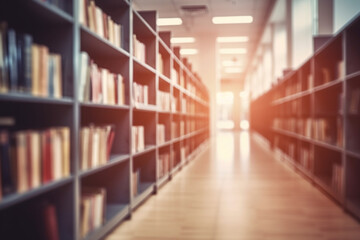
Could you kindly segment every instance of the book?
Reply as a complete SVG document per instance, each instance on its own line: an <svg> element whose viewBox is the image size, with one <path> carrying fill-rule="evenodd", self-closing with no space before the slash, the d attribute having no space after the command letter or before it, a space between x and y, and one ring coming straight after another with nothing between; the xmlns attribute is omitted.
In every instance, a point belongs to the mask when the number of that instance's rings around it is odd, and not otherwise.
<svg viewBox="0 0 360 240"><path fill-rule="evenodd" d="M98 36L107 40L117 47L121 48L122 32L122 26L118 23L113 20L112 17L105 13L100 7L96 5L95 1L80 0L79 7L79 13L78 17L79 19L79 23L89 28L93 32L97 34Z"/></svg>
<svg viewBox="0 0 360 240"><path fill-rule="evenodd" d="M170 169L170 154L168 153L161 153L163 154L159 154L158 163L158 178L162 178L163 177L167 174L169 173Z"/></svg>
<svg viewBox="0 0 360 240"><path fill-rule="evenodd" d="M332 174L331 183L332 187L337 194L341 194L342 190L342 186L343 170L341 165L336 163L335 162L332 166Z"/></svg>
<svg viewBox="0 0 360 240"><path fill-rule="evenodd" d="M111 151L115 136L115 129L113 125L109 125L99 126L92 125L88 126L81 127L80 137L81 165L81 169L85 170L97 167L107 163L109 160Z"/></svg>
<svg viewBox="0 0 360 240"><path fill-rule="evenodd" d="M132 148L132 153L135 153L141 151L145 149L145 130L144 126L132 126L131 130L132 136L132 143L131 150Z"/></svg>
<svg viewBox="0 0 360 240"><path fill-rule="evenodd" d="M139 40L135 34L133 34L133 56L138 60L141 62L146 63L146 45L142 42Z"/></svg>
<svg viewBox="0 0 360 240"><path fill-rule="evenodd" d="M81 198L80 202L81 206L80 217L80 221L81 235L83 239L90 233L104 224L106 217L106 189L101 187L95 187L83 186L81 192Z"/></svg>
<svg viewBox="0 0 360 240"><path fill-rule="evenodd" d="M161 110L166 111L170 111L170 104L171 94L167 92L161 91L159 90L157 93L158 101L158 105L160 109Z"/></svg>
<svg viewBox="0 0 360 240"><path fill-rule="evenodd" d="M59 240L60 238L58 224L57 216L57 212L55 206L52 204L46 204L44 208L43 209L43 216L44 234L45 239L50 240Z"/></svg>
<svg viewBox="0 0 360 240"><path fill-rule="evenodd" d="M137 170L132 171L131 178L132 176L132 190L131 192L133 197L135 197L139 192L140 179L141 173L141 169L139 168L135 169Z"/></svg>
<svg viewBox="0 0 360 240"><path fill-rule="evenodd" d="M157 142L158 146L160 144L164 144L165 142L165 125L163 124L157 124Z"/></svg>
<svg viewBox="0 0 360 240"><path fill-rule="evenodd" d="M7 58L7 53L6 55L7 50L6 46L7 46L6 42L7 36L6 38L7 28L7 23L5 22L0 22L0 93L4 93L9 91L8 77Z"/></svg>
<svg viewBox="0 0 360 240"><path fill-rule="evenodd" d="M133 82L133 102L135 106L135 107L139 107L142 105L148 105L148 87L147 85L143 85L136 82Z"/></svg>
<svg viewBox="0 0 360 240"><path fill-rule="evenodd" d="M360 88L355 88L350 90L350 97L349 110L348 110L350 114L359 114L360 98Z"/></svg>
<svg viewBox="0 0 360 240"><path fill-rule="evenodd" d="M12 175L13 170L12 167L11 153L10 140L10 135L8 131L6 130L0 130L0 150L1 180L2 196L9 194L11 194L15 189L15 185L14 178Z"/></svg>
<svg viewBox="0 0 360 240"><path fill-rule="evenodd" d="M9 83L9 87L11 91L17 91L18 81L18 68L17 55L18 57L17 50L16 33L14 29L9 28L8 30L7 28L7 35L6 33L7 40L6 45L7 43L7 51L6 53L7 57L8 75Z"/></svg>

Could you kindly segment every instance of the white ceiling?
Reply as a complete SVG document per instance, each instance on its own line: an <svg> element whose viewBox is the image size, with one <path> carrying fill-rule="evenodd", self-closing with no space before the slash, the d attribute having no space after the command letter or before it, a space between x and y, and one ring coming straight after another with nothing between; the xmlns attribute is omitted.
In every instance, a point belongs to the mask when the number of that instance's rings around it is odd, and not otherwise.
<svg viewBox="0 0 360 240"><path fill-rule="evenodd" d="M247 47L248 54L241 57L238 55L224 57L230 59L235 57L243 62L245 69L248 64L261 35L266 21L269 16L270 9L273 5L274 0L133 0L136 10L157 10L159 18L168 17L182 17L183 24L179 26L159 27L159 31L171 31L173 37L179 37L190 36L195 37L207 34L218 36L231 36L240 35L249 37L249 42L245 43L229 44L223 44L230 47ZM213 25L211 19L215 16L231 16L234 15L249 15L253 16L253 23L248 24ZM188 5L205 5L209 11L202 13L190 14L181 10L181 6L186 6ZM188 48L192 47L196 47L199 42L194 42L196 43L183 45L179 43L179 46Z"/></svg>

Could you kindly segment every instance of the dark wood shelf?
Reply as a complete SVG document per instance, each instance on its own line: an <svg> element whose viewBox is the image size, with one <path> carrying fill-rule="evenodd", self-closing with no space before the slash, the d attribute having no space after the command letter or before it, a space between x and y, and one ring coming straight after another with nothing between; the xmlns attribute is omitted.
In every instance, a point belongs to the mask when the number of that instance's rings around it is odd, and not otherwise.
<svg viewBox="0 0 360 240"><path fill-rule="evenodd" d="M131 154L135 157L140 156L147 153L155 150L156 149L156 145L146 145L144 150L137 152Z"/></svg>
<svg viewBox="0 0 360 240"><path fill-rule="evenodd" d="M16 93L11 92L7 93L1 93L0 96L0 101L14 102L27 103L51 104L56 105L72 105L74 101L70 98L65 97L61 98L44 97L34 96L29 94L21 93Z"/></svg>
<svg viewBox="0 0 360 240"><path fill-rule="evenodd" d="M112 109L129 110L130 109L129 105L115 105L107 104L93 103L84 102L80 103L81 108L82 107L91 108L97 108L108 109Z"/></svg>
<svg viewBox="0 0 360 240"><path fill-rule="evenodd" d="M153 193L154 189L154 183L148 182L143 182L139 184L139 188L138 190L140 193L136 195L136 196L133 201L132 208L133 209L137 208L141 203L142 203Z"/></svg>
<svg viewBox="0 0 360 240"><path fill-rule="evenodd" d="M117 164L119 164L126 161L130 161L129 160L130 157L129 154L117 154L115 155L111 155L109 160L106 164L90 169L84 170L80 173L80 177L85 177L92 174L105 170L112 167Z"/></svg>
<svg viewBox="0 0 360 240"><path fill-rule="evenodd" d="M100 239L116 226L129 215L130 211L129 210L129 205L121 204L111 204L113 205L108 205L106 208L106 221L103 226L100 227L89 234L85 239L86 240L96 240Z"/></svg>
<svg viewBox="0 0 360 240"><path fill-rule="evenodd" d="M118 47L113 44L108 40L99 36L97 33L95 33L85 26L81 25L80 29L81 35L80 40L81 38L81 48L90 54L91 57L95 57L102 56L100 57L119 58L129 58L129 53L123 49ZM92 47L96 45L97 46L96 48Z"/></svg>
<svg viewBox="0 0 360 240"><path fill-rule="evenodd" d="M23 193L16 193L5 196L3 198L0 202L0 210L7 208L25 201L40 195L56 189L72 182L73 178L72 176L58 180L54 181L51 182L40 186Z"/></svg>

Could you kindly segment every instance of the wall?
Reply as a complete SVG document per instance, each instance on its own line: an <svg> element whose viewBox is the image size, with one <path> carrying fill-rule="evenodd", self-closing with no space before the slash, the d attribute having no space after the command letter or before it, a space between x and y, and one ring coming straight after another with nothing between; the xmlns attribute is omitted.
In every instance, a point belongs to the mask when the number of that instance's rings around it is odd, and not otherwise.
<svg viewBox="0 0 360 240"><path fill-rule="evenodd" d="M336 32L339 30L350 20L358 13L360 12L360 1L358 0L334 0L334 32Z"/></svg>

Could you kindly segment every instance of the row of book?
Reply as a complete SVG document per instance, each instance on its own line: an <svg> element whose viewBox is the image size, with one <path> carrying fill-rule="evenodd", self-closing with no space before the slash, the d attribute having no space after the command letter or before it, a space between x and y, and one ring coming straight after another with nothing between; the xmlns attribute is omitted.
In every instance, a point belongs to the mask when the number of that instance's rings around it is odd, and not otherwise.
<svg viewBox="0 0 360 240"><path fill-rule="evenodd" d="M349 110L348 110L350 114L359 114L360 112L360 88L354 88L353 90L352 88L350 95Z"/></svg>
<svg viewBox="0 0 360 240"><path fill-rule="evenodd" d="M289 80L290 82L285 84L281 91L278 91L274 94L273 99L274 100L280 99L280 98L294 94L300 92L305 91L309 89L312 89L313 87L314 82L313 75L309 73L310 74L305 74L304 79L296 79L296 81L293 81Z"/></svg>
<svg viewBox="0 0 360 240"><path fill-rule="evenodd" d="M6 22L0 22L0 92L5 93L10 91L31 94L35 96L61 98L63 94L62 69L62 59L60 54L50 53L48 47L34 43L33 37L30 34L18 32L11 28L8 28Z"/></svg>
<svg viewBox="0 0 360 240"><path fill-rule="evenodd" d="M113 125L98 126L90 125L91 126L82 127L80 132L81 144L80 152L81 154L81 169L85 170L97 167L106 164L109 160L112 147L115 136L115 130Z"/></svg>
<svg viewBox="0 0 360 240"><path fill-rule="evenodd" d="M273 128L275 129L279 129L301 134L302 135L310 138L312 135L312 127L313 123L311 118L299 118L301 119L293 118L275 118L273 121Z"/></svg>
<svg viewBox="0 0 360 240"><path fill-rule="evenodd" d="M138 60L141 62L146 63L146 45L138 39L137 38L137 37L134 33L133 38L133 56Z"/></svg>
<svg viewBox="0 0 360 240"><path fill-rule="evenodd" d="M143 85L136 82L133 82L133 101L135 106L143 105L147 105L149 104L148 97L149 99L148 87L147 85Z"/></svg>
<svg viewBox="0 0 360 240"><path fill-rule="evenodd" d="M162 145L160 144L164 144L166 140L165 135L166 137L166 133L165 131L166 129L164 124L157 124L157 144Z"/></svg>
<svg viewBox="0 0 360 240"><path fill-rule="evenodd" d="M321 67L320 72L320 78L321 82L317 85L328 83L334 80L343 79L345 76L345 65L343 60L339 60L335 65L335 68L329 67Z"/></svg>
<svg viewBox="0 0 360 240"><path fill-rule="evenodd" d="M165 70L164 66L164 63L162 54L160 53L158 53L157 56L157 64L158 70L161 74L165 75L164 68Z"/></svg>
<svg viewBox="0 0 360 240"><path fill-rule="evenodd" d="M81 206L80 211L81 211L80 220L81 235L83 239L90 233L101 226L102 226L105 220L106 214L105 208L106 208L106 188L94 188L84 187L81 191L81 198L80 202Z"/></svg>
<svg viewBox="0 0 360 240"><path fill-rule="evenodd" d="M343 175L343 169L342 165L335 163L332 166L332 175L331 184L333 189L336 193L341 194L342 192L342 185L343 179L342 181Z"/></svg>
<svg viewBox="0 0 360 240"><path fill-rule="evenodd" d="M121 74L111 73L108 69L99 67L89 56L86 52L81 52L80 60L79 93L79 101L84 102L89 102L105 104L117 105L121 105L125 104L125 87L124 80Z"/></svg>
<svg viewBox="0 0 360 240"><path fill-rule="evenodd" d="M313 164L313 155L311 149L307 147L303 147L300 149L299 156L299 162L301 166L302 166L306 169L310 171L311 171Z"/></svg>
<svg viewBox="0 0 360 240"><path fill-rule="evenodd" d="M170 104L172 97L171 99L171 94L167 92L161 91L159 90L157 93L158 101L158 105L160 109L160 110L165 111L170 111L170 108L171 104Z"/></svg>
<svg viewBox="0 0 360 240"><path fill-rule="evenodd" d="M159 154L158 161L158 177L161 178L165 176L165 175L169 173L170 169L170 154L168 153L161 153L163 154Z"/></svg>
<svg viewBox="0 0 360 240"><path fill-rule="evenodd" d="M341 116L337 118L323 118L315 119L313 120L314 130L314 139L325 142L342 147L343 145L343 129Z"/></svg>
<svg viewBox="0 0 360 240"><path fill-rule="evenodd" d="M0 163L1 167L0 178L0 196L15 193L22 193L40 186L41 185L66 177L70 175L70 131L68 127L54 127L43 131L31 130L26 130L14 132L9 132L5 130L0 131Z"/></svg>
<svg viewBox="0 0 360 240"><path fill-rule="evenodd" d="M141 151L145 149L145 130L144 126L140 126L142 125L138 126L133 126L131 127L132 141L132 153L135 153Z"/></svg>
<svg viewBox="0 0 360 240"><path fill-rule="evenodd" d="M122 30L122 26L114 21L111 17L104 13L102 9L96 5L94 0L80 0L79 3L79 23L84 25L88 27L89 29L97 34L101 37L106 39L116 46L121 47Z"/></svg>

